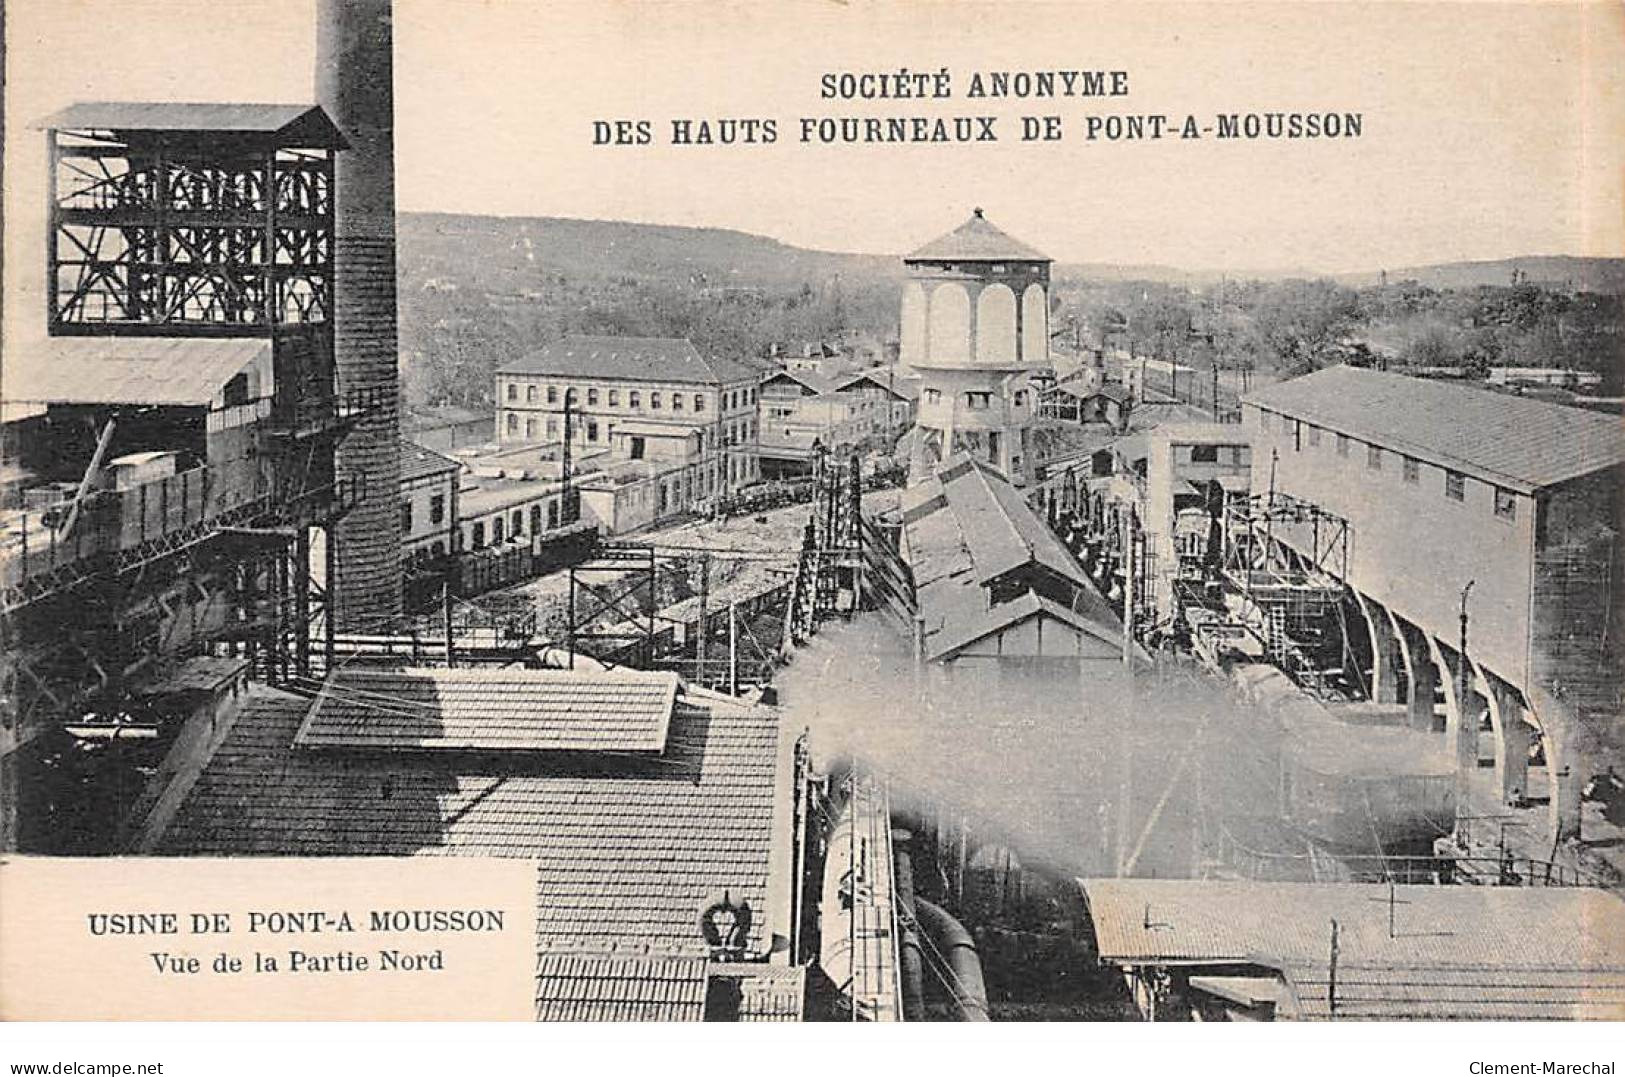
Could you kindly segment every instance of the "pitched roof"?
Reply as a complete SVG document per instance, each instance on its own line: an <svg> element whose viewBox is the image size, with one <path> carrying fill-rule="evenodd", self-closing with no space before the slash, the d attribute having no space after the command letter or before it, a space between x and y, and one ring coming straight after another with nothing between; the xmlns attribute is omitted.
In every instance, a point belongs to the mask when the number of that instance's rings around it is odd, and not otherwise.
<svg viewBox="0 0 1625 1077"><path fill-rule="evenodd" d="M837 377L806 370L783 369L766 376L761 380L764 386L771 382L781 378L796 382L814 395L821 395L834 391L840 381Z"/></svg>
<svg viewBox="0 0 1625 1077"><path fill-rule="evenodd" d="M855 371L837 379L833 390L838 392L849 388L860 382L866 381L886 389L893 395L901 399L912 400L917 398L919 393L918 378L897 373L894 367L880 366Z"/></svg>
<svg viewBox="0 0 1625 1077"><path fill-rule="evenodd" d="M1534 490L1625 463L1625 426L1614 416L1459 385L1348 366L1336 366L1254 391L1243 398L1244 403L1287 414L1337 432L1509 487Z"/></svg>
<svg viewBox="0 0 1625 1077"><path fill-rule="evenodd" d="M791 775L777 712L686 689L679 693L661 755L629 756L603 753L588 760L494 753L429 756L420 752L356 753L305 751L292 744L311 701L289 693L257 686L158 842L158 852L185 855L487 855L537 860L538 943L554 952L621 946L687 946L699 941L698 916L723 891L754 909L748 949L765 952L777 917L788 913L769 905L770 890L786 894L787 880L769 884L789 864L776 813L788 805Z"/></svg>
<svg viewBox="0 0 1625 1077"><path fill-rule="evenodd" d="M296 747L395 751L412 750L662 752L679 685L676 673L623 670L604 672L521 669L448 669L416 668L399 670L339 670L327 679L293 742Z"/></svg>
<svg viewBox="0 0 1625 1077"><path fill-rule="evenodd" d="M404 483L432 476L461 470L461 463L403 437L400 441L400 481Z"/></svg>
<svg viewBox="0 0 1625 1077"><path fill-rule="evenodd" d="M1002 231L986 219L981 209L977 208L970 219L953 231L930 242L904 257L905 263L927 261L979 262L1034 261L1047 263L1053 259Z"/></svg>
<svg viewBox="0 0 1625 1077"><path fill-rule="evenodd" d="M1525 1018L1625 1017L1625 901L1602 889L1573 887L1400 886L1395 889L1395 931L1389 932L1388 887L1380 884L1326 884L1154 879L1081 880L1101 958L1122 964L1259 965L1283 971L1298 1017L1328 1018L1328 958L1331 920L1339 923L1337 1017L1493 1019Z"/></svg>
<svg viewBox="0 0 1625 1077"><path fill-rule="evenodd" d="M654 338L607 336L570 336L548 344L526 356L501 367L496 373L716 385L757 380L757 371L729 359L704 356L689 340L681 338Z"/></svg>
<svg viewBox="0 0 1625 1077"><path fill-rule="evenodd" d="M55 337L26 347L26 355L5 365L5 393L7 401L49 404L134 404L180 406L206 406L234 375L270 352L271 343L264 339L213 339L146 337Z"/></svg>
<svg viewBox="0 0 1625 1077"><path fill-rule="evenodd" d="M959 454L937 473L948 504L974 565L975 578L982 584L1028 563L1036 562L1079 585L1088 586L1088 577L1055 535L1041 522L1017 489L995 469L965 454Z"/></svg>
<svg viewBox="0 0 1625 1077"><path fill-rule="evenodd" d="M1102 600L1099 609L1091 609L1092 603L1082 603L1091 615L1067 607L1030 591L1014 599L989 608L963 609L959 615L940 619L940 629L928 632L925 657L932 661L950 658L975 642L1031 619L1040 617L1066 625L1084 637L1091 637L1107 652L1121 653L1121 631L1112 631L1111 622L1116 619ZM920 604L929 624L934 612L940 612L940 602L933 596Z"/></svg>
<svg viewBox="0 0 1625 1077"><path fill-rule="evenodd" d="M704 950L636 948L627 953L618 948L599 953L542 949L537 956L535 1014L537 1021L698 1021L704 1019L708 977L708 956Z"/></svg>
<svg viewBox="0 0 1625 1077"><path fill-rule="evenodd" d="M224 132L276 146L310 148L345 148L346 140L320 106L309 104L126 102L79 102L41 119L35 127L62 130L109 130L124 135L166 135L183 137Z"/></svg>

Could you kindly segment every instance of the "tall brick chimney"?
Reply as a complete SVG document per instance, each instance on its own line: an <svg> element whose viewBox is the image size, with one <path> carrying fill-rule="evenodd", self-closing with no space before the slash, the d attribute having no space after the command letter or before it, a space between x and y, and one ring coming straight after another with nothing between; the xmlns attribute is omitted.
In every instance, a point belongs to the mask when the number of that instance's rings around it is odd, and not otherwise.
<svg viewBox="0 0 1625 1077"><path fill-rule="evenodd" d="M382 630L402 615L400 568L398 410L399 398L393 142L392 0L319 0L317 47L317 94L319 102L348 138L351 149L338 155L337 174L334 322L337 375L340 390L370 389L383 398L341 443L335 464L340 475L360 475L364 484L361 502L344 517L336 532L336 578L327 582L336 626L341 631Z"/></svg>

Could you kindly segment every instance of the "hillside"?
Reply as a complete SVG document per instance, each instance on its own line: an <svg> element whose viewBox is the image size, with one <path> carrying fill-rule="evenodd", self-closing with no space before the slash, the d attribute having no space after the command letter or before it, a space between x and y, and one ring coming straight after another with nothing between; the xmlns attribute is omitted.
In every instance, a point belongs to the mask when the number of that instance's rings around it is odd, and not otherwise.
<svg viewBox="0 0 1625 1077"><path fill-rule="evenodd" d="M1427 287L1442 290L1456 290L1487 286L1506 286L1513 282L1513 271L1518 270L1521 282L1600 293L1625 294L1625 258L1604 258L1561 256L1532 256L1498 260L1457 262L1389 270L1389 282L1413 280ZM1377 284L1381 278L1378 272L1337 275L1338 281L1359 287Z"/></svg>

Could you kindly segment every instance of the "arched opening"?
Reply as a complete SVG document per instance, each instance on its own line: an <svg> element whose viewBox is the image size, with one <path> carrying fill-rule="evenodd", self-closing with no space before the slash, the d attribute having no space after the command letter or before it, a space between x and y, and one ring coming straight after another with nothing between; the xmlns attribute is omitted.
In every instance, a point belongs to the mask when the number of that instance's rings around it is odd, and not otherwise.
<svg viewBox="0 0 1625 1077"><path fill-rule="evenodd" d="M1022 298L1022 324L1021 333L1023 362L1030 364L1047 362L1049 357L1048 303L1046 289L1040 284L1035 283L1028 286Z"/></svg>
<svg viewBox="0 0 1625 1077"><path fill-rule="evenodd" d="M930 298L928 356L932 363L968 363L971 357L970 346L970 300L966 289L958 283L948 283L937 286Z"/></svg>
<svg viewBox="0 0 1625 1077"><path fill-rule="evenodd" d="M1008 364L1017 361L1016 301L1013 291L1004 284L996 283L983 289L977 301L976 335L976 357L978 362L993 364Z"/></svg>
<svg viewBox="0 0 1625 1077"><path fill-rule="evenodd" d="M926 297L922 284L911 282L905 285L902 294L900 332L900 361L905 364L912 364L922 356L925 345L927 308Z"/></svg>

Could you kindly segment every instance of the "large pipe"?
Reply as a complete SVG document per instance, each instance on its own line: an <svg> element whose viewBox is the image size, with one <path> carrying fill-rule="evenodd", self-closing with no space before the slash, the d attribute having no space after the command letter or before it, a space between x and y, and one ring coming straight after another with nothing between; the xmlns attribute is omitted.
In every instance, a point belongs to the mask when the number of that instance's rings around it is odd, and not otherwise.
<svg viewBox="0 0 1625 1077"><path fill-rule="evenodd" d="M898 906L905 915L899 918L900 933L899 958L901 969L903 1014L905 1022L923 1020L923 956L916 918L910 831L894 828L892 835L894 870L894 889Z"/></svg>
<svg viewBox="0 0 1625 1077"><path fill-rule="evenodd" d="M916 895L914 901L917 922L947 966L950 991L961 1021L989 1021L987 997L980 960L974 940L960 922L939 906Z"/></svg>
<svg viewBox="0 0 1625 1077"><path fill-rule="evenodd" d="M376 631L400 618L402 606L398 493L399 473L395 217L393 149L392 0L319 0L316 80L318 101L347 137L351 148L337 155L335 228L336 242L333 317L339 392L369 391L371 407L341 443L334 464L339 475L361 481L360 500L338 525L336 579L327 580L333 617L341 631Z"/></svg>

